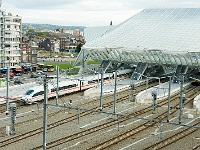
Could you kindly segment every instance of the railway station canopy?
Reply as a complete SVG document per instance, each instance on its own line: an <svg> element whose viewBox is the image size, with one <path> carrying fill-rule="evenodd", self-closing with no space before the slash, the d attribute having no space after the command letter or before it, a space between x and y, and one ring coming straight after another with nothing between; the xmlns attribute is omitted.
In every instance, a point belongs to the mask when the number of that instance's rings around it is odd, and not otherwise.
<svg viewBox="0 0 200 150"><path fill-rule="evenodd" d="M163 7L151 7L143 10L137 14L125 21L118 25L114 26L106 27L86 28L84 33L86 38L86 43L83 47L74 65L75 65L84 59L90 58L99 61L105 60L109 60L115 62L122 62L132 64L136 64L140 62L145 63L152 65L156 64L173 66L182 65L186 65L189 67L200 67L200 7L189 6L181 7L183 6L177 7L161 6Z"/></svg>

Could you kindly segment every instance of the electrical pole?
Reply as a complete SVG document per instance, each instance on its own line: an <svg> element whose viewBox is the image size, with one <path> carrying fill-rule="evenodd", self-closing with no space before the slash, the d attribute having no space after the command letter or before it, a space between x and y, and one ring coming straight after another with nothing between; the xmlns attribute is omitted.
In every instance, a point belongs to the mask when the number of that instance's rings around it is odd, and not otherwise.
<svg viewBox="0 0 200 150"><path fill-rule="evenodd" d="M116 113L116 98L117 84L117 69L115 69L115 81L114 94L114 113Z"/></svg>
<svg viewBox="0 0 200 150"><path fill-rule="evenodd" d="M180 81L181 82L180 89L180 96L179 109L180 109L179 116L179 124L181 124L182 114L183 100L183 87L184 77L182 74Z"/></svg>
<svg viewBox="0 0 200 150"><path fill-rule="evenodd" d="M102 103L103 95L103 68L100 68L101 74L101 87L100 100L100 109L102 112L103 106L103 101Z"/></svg>
<svg viewBox="0 0 200 150"><path fill-rule="evenodd" d="M151 96L152 94L153 100L152 104L153 108L153 112L152 113L156 112L155 111L155 109L157 102L157 91L152 91Z"/></svg>
<svg viewBox="0 0 200 150"><path fill-rule="evenodd" d="M45 76L44 79L44 95L43 110L44 110L43 113L43 150L46 150L46 139L47 125L47 107L48 93L48 85L47 76Z"/></svg>
<svg viewBox="0 0 200 150"><path fill-rule="evenodd" d="M57 78L57 82L56 95L56 104L58 107L58 96L59 86L58 82L59 74L59 66L56 65L56 72Z"/></svg>
<svg viewBox="0 0 200 150"><path fill-rule="evenodd" d="M11 133L12 135L15 130L14 123L15 125L16 117L16 103L12 103L10 104L11 114L10 116L11 120L11 131L10 131Z"/></svg>
<svg viewBox="0 0 200 150"><path fill-rule="evenodd" d="M170 96L171 92L171 75L169 78L169 83L168 96L168 109L167 118L167 122L169 122L170 118L170 98L171 94Z"/></svg>
<svg viewBox="0 0 200 150"><path fill-rule="evenodd" d="M6 96L6 115L10 114L9 113L9 89L10 75L10 59L8 56L7 59L9 62L7 68L7 83Z"/></svg>

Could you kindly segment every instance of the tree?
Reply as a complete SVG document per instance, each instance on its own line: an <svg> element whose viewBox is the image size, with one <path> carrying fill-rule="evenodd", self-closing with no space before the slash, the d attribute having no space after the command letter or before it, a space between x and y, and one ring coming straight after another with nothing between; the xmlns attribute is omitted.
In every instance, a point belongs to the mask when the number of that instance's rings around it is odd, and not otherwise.
<svg viewBox="0 0 200 150"><path fill-rule="evenodd" d="M41 37L46 37L46 33L44 32L38 32L38 36Z"/></svg>
<svg viewBox="0 0 200 150"><path fill-rule="evenodd" d="M81 46L82 48L83 44L79 43L76 48L75 52L78 53L81 51Z"/></svg>

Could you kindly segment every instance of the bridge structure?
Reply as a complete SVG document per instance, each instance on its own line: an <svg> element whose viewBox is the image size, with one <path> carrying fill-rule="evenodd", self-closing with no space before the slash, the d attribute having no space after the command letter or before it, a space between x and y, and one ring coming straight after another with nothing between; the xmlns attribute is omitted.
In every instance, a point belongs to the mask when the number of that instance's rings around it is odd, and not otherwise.
<svg viewBox="0 0 200 150"><path fill-rule="evenodd" d="M105 27L100 27L86 28L84 33L86 42L78 56L74 64L75 65L81 62L83 69L89 58L100 62L102 66L112 66L113 63L126 64L132 67L136 67L133 73L132 78L139 80L145 72L152 72L159 68L157 72L162 72L162 74L167 74L171 70L177 77L181 74L189 74L195 70L199 72L200 62L200 7L186 5L188 6L167 6L146 8L132 17L126 20L118 25Z"/></svg>

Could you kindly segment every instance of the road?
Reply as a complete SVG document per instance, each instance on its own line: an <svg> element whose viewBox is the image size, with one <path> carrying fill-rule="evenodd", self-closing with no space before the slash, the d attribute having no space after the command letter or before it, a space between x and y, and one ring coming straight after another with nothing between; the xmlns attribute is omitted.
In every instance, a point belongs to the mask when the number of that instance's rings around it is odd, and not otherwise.
<svg viewBox="0 0 200 150"><path fill-rule="evenodd" d="M77 59L75 58L45 58L47 59L43 58L39 58L37 59L38 63L46 62L59 63L67 64L71 64Z"/></svg>

